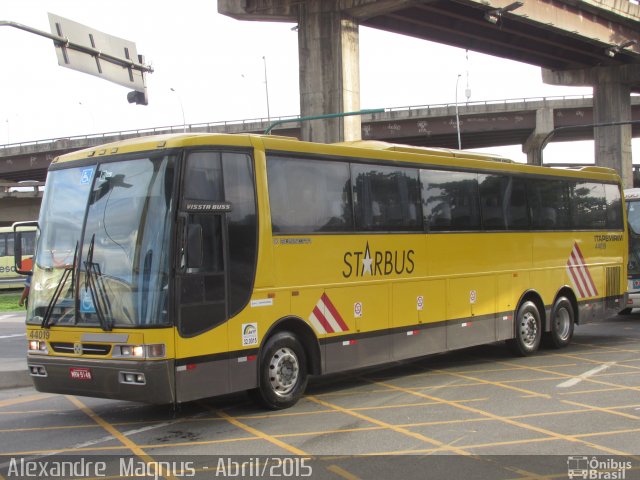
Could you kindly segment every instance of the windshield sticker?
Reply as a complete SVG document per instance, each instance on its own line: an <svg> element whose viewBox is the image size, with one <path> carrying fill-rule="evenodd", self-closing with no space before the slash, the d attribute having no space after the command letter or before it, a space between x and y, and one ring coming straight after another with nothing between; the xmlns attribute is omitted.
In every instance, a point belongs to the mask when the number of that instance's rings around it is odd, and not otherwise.
<svg viewBox="0 0 640 480"><path fill-rule="evenodd" d="M248 324L242 324L242 346L258 345L258 330L257 323L252 323Z"/></svg>
<svg viewBox="0 0 640 480"><path fill-rule="evenodd" d="M88 168L82 169L81 173L80 184L83 185L91 183L93 176L94 171L94 167L90 167L92 168Z"/></svg>
<svg viewBox="0 0 640 480"><path fill-rule="evenodd" d="M268 299L263 299L251 300L250 305L252 308L257 307L273 306L273 299L271 298L266 298Z"/></svg>
<svg viewBox="0 0 640 480"><path fill-rule="evenodd" d="M93 301L91 294L88 289L83 289L85 290L81 290L80 297L80 309L81 313L96 313L95 307Z"/></svg>

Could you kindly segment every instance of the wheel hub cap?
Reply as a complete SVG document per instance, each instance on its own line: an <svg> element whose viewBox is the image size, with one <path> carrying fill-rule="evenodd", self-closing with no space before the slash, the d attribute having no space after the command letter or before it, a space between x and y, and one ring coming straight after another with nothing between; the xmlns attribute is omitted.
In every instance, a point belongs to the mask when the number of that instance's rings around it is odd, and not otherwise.
<svg viewBox="0 0 640 480"><path fill-rule="evenodd" d="M270 372L270 382L274 392L278 395L282 396L286 395L292 391L297 383L299 371L299 366L298 359L294 351L288 348L281 348L275 352L271 359L269 366Z"/></svg>

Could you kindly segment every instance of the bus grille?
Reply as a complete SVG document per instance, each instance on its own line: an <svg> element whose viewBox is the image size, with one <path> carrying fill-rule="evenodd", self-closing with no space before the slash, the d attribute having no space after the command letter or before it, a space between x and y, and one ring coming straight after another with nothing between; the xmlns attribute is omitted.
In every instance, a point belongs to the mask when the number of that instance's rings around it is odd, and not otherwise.
<svg viewBox="0 0 640 480"><path fill-rule="evenodd" d="M89 355L108 355L111 349L111 345L94 344L88 343L82 343L82 354ZM69 342L51 342L50 344L52 349L57 353L75 354L74 344Z"/></svg>
<svg viewBox="0 0 640 480"><path fill-rule="evenodd" d="M621 268L622 267L618 266L613 267L605 267L606 279L606 302L608 308L616 308L616 301L620 293L620 282Z"/></svg>

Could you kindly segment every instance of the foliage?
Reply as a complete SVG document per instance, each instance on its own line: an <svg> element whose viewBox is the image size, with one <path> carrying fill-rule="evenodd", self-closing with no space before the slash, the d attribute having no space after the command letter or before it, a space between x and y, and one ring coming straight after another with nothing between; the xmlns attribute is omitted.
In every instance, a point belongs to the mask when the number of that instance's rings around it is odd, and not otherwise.
<svg viewBox="0 0 640 480"><path fill-rule="evenodd" d="M21 295L21 291L13 291L6 293L0 293L0 312L21 311L25 310L24 306L20 307L18 304Z"/></svg>

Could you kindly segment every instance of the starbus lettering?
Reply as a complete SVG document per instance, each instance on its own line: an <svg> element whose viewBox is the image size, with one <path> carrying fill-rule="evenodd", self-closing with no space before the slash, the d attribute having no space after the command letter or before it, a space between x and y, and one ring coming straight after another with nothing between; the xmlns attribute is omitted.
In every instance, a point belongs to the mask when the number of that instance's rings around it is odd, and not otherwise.
<svg viewBox="0 0 640 480"><path fill-rule="evenodd" d="M343 278L360 277L364 277L365 275L378 276L387 276L395 273L399 275L404 273L411 274L415 268L414 258L415 250L376 250L372 251L367 241L365 249L360 251L351 251L345 252L343 259L345 267L342 272Z"/></svg>

